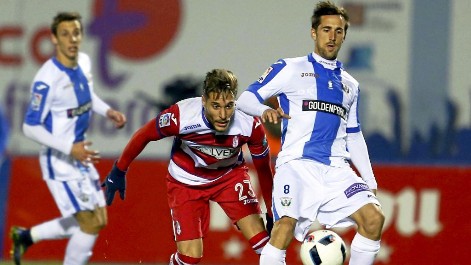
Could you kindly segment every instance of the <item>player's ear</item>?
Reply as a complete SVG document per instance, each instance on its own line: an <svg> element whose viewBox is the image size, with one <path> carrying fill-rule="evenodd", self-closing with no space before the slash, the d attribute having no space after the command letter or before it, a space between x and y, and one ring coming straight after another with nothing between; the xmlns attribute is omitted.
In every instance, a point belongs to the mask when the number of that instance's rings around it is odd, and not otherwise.
<svg viewBox="0 0 471 265"><path fill-rule="evenodd" d="M316 30L314 28L311 28L311 37L315 42L317 37Z"/></svg>
<svg viewBox="0 0 471 265"><path fill-rule="evenodd" d="M51 37L51 42L55 45L59 44L58 43L57 37L53 34L51 32L50 39Z"/></svg>

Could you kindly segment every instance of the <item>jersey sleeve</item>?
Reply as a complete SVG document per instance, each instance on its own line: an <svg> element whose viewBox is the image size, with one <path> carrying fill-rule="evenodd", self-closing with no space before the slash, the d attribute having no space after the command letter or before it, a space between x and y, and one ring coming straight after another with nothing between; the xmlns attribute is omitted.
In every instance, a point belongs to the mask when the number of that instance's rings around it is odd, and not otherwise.
<svg viewBox="0 0 471 265"><path fill-rule="evenodd" d="M285 60L280 59L269 67L258 79L247 88L247 91L254 93L261 104L268 98L272 96L275 96L281 93L281 89L285 86L284 84L287 76L289 76L289 69Z"/></svg>
<svg viewBox="0 0 471 265"><path fill-rule="evenodd" d="M157 115L157 117L151 120L135 132L127 144L117 161L116 165L121 170L126 171L132 162L144 149L149 142L153 141L157 141L166 137L179 134L179 124L178 120L179 114L179 109L177 105L172 105L172 106L164 110Z"/></svg>
<svg viewBox="0 0 471 265"><path fill-rule="evenodd" d="M348 117L347 122L347 127L346 132L349 133L356 133L361 131L359 117L358 113L359 109L358 107L359 105L359 96L360 90L358 89L353 101L351 108L350 108Z"/></svg>
<svg viewBox="0 0 471 265"><path fill-rule="evenodd" d="M53 93L52 89L50 85L42 81L35 81L32 86L31 92L31 96L27 111L26 112L24 123L31 125L42 125L44 119L46 115L49 111L51 107L52 98L53 98L51 94Z"/></svg>
<svg viewBox="0 0 471 265"><path fill-rule="evenodd" d="M258 118L254 118L254 123L253 127L252 134L248 143L248 147L251 154L253 163L256 170L264 201L266 205L267 211L270 216L273 216L271 211L272 201L271 199L273 186L273 172L271 162L271 158L269 148L264 129L262 123Z"/></svg>
<svg viewBox="0 0 471 265"><path fill-rule="evenodd" d="M60 151L66 154L70 154L73 142L65 139L54 137L51 132L51 130L44 122L45 117L50 112L53 96L53 90L50 85L43 81L35 80L33 83L31 91L31 96L30 100L23 124L23 133L29 138L41 144Z"/></svg>
<svg viewBox="0 0 471 265"><path fill-rule="evenodd" d="M366 142L363 135L361 131L357 133L352 133L348 134L347 139L347 147L350 153L352 163L356 168L359 171L360 175L365 181L370 188L371 189L377 189L377 184L376 179L373 172L371 162L370 160Z"/></svg>
<svg viewBox="0 0 471 265"><path fill-rule="evenodd" d="M173 136L178 135L180 131L180 110L177 104L175 104L166 109L159 113L157 117L157 129L160 135L164 137Z"/></svg>
<svg viewBox="0 0 471 265"><path fill-rule="evenodd" d="M265 110L270 109L270 107L264 104L265 100L271 97L279 95L282 91L287 76L289 76L289 68L284 60L279 60L270 66L259 79L250 85L240 96L237 102L238 109L252 116L261 116Z"/></svg>
<svg viewBox="0 0 471 265"><path fill-rule="evenodd" d="M91 91L92 99L92 107L94 112L98 113L98 114L106 117L106 113L110 108L110 106L99 97L98 96L94 91Z"/></svg>

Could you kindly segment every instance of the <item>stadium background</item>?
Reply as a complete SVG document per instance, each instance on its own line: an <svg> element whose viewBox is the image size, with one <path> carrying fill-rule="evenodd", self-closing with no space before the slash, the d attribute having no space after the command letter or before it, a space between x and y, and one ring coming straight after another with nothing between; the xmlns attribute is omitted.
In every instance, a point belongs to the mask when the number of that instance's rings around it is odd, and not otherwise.
<svg viewBox="0 0 471 265"><path fill-rule="evenodd" d="M179 98L199 94L200 84L205 72L213 68L229 68L239 76L240 91L259 77L270 64L283 57L303 56L312 51L309 20L315 1L185 0L88 0L84 1L32 0L2 0L0 12L0 104L9 120L10 136L6 159L2 162L0 176L0 259L9 262L8 228L13 224L28 226L59 215L42 181L37 163L38 145L22 136L21 125L31 80L39 67L52 53L48 29L51 18L59 11L74 10L83 14L85 39L81 48L93 58L95 89L100 96L127 114L130 123L124 130L116 131L99 117L94 118L89 137L105 159L97 166L101 174L105 175L133 132L162 108ZM471 24L471 2L464 0L346 0L336 2L346 6L350 13L352 20L340 57L348 71L360 81L362 92L360 115L380 189L379 194L387 217L381 249L376 264L469 264L467 238L471 237L471 228L466 223L470 216L471 197L468 187L471 170L471 111L470 107L471 93L471 48L467 25ZM117 203L109 208L110 224L100 236L92 259L93 263L166 263L174 248L163 177L171 144L169 140L150 144L131 169L126 202ZM210 236L205 240L205 256L203 264L257 264L257 258L218 207L213 205ZM27 252L24 259L34 262L61 260L66 241L56 241L36 245ZM292 243L288 255L289 264L301 264L296 254L299 243ZM354 233L352 229L338 231L348 244ZM273 129L272 138L278 133Z"/></svg>

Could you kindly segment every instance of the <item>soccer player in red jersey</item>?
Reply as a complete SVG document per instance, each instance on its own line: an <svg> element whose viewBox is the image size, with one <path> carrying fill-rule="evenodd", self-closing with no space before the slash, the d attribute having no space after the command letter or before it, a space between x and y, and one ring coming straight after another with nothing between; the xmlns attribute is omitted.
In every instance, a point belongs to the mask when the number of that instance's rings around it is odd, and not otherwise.
<svg viewBox="0 0 471 265"><path fill-rule="evenodd" d="M270 238L260 215L261 211L257 197L252 187L243 155L242 148L246 143L251 154L258 176L267 210L267 227L272 226L271 195L273 176L268 145L262 123L259 119L243 113L236 108L236 99L238 82L236 76L230 71L222 69L215 69L207 73L204 84L202 97L191 98L180 101L159 113L156 117L139 129L131 138L103 184L106 188L107 205L111 205L116 191L119 191L121 199L125 197L125 176L131 163L144 149L150 141L155 141L168 137L174 137L174 141L166 178L168 201L172 217L177 251L171 255L170 264L196 264L201 261L203 254L203 239L208 232L209 222L209 200L218 203L232 221L247 239L258 255Z"/></svg>

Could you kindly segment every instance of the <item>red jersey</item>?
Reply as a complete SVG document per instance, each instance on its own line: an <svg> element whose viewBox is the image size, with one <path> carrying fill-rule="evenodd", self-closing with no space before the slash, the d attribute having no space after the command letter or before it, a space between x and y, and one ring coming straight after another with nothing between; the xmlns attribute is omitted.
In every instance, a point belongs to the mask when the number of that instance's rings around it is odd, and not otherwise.
<svg viewBox="0 0 471 265"><path fill-rule="evenodd" d="M263 157L268 155L269 150L263 127L260 120L236 110L226 132L216 132L205 116L201 97L183 100L163 111L156 118L156 126L159 138L174 136L175 138L172 149L171 158L168 169L171 176L180 182L191 185L198 185L208 183L223 176L235 167L244 166L242 146L247 143L250 152L254 158Z"/></svg>
<svg viewBox="0 0 471 265"><path fill-rule="evenodd" d="M205 116L201 97L182 100L159 113L156 118L152 120L138 130L130 140L117 162L117 166L122 170L126 170L130 164L142 151L148 142L159 140L166 137L174 137L174 142L171 154L171 160L168 167L170 175L180 182L190 185L199 185L211 182L221 177L236 167L244 167L245 163L241 147L246 143L251 154L256 168L266 203L271 204L271 196L264 195L271 193L272 181L272 171L268 145L262 123L259 119L246 114L236 109L228 129L224 132L216 132Z"/></svg>

